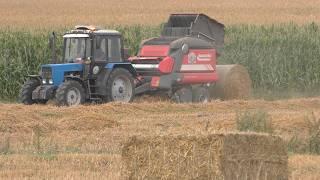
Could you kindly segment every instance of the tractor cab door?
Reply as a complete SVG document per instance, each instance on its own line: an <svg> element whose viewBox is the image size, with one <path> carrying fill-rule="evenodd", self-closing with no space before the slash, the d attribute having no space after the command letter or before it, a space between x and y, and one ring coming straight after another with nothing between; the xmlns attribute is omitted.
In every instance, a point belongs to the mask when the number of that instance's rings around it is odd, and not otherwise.
<svg viewBox="0 0 320 180"><path fill-rule="evenodd" d="M96 35L96 37L94 43L94 55L93 53L94 63L97 64L104 65L111 62L115 63L118 62L122 62L124 61L122 47L122 41L120 36L108 35Z"/></svg>

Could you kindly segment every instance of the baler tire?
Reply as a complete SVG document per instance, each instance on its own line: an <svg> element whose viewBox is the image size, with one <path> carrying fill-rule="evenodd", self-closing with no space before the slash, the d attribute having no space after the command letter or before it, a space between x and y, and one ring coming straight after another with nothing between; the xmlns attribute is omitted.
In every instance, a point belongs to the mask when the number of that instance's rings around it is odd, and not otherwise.
<svg viewBox="0 0 320 180"><path fill-rule="evenodd" d="M192 101L192 88L188 86L187 86L179 88L175 91L174 92L171 97L172 100L177 103L191 103Z"/></svg>
<svg viewBox="0 0 320 180"><path fill-rule="evenodd" d="M111 72L107 81L106 90L106 95L103 100L103 101L108 102L114 102L112 101L119 102L132 102L134 98L135 92L135 86L133 76L129 71L123 68L116 68Z"/></svg>
<svg viewBox="0 0 320 180"><path fill-rule="evenodd" d="M20 102L26 105L30 105L35 103L39 103L37 101L32 99L32 93L37 87L41 85L39 80L32 78L30 79L28 79L23 85L21 89L19 98Z"/></svg>
<svg viewBox="0 0 320 180"><path fill-rule="evenodd" d="M39 104L45 104L49 101L46 99L42 99L40 100L36 100L36 103Z"/></svg>
<svg viewBox="0 0 320 180"><path fill-rule="evenodd" d="M55 98L55 104L58 106L74 106L82 104L85 102L85 92L84 88L80 82L73 80L68 80L61 84L56 91ZM74 99L72 98L76 98L75 101L76 102L70 102Z"/></svg>
<svg viewBox="0 0 320 180"><path fill-rule="evenodd" d="M200 87L202 86L198 87L194 87L193 90L193 102L198 103L208 103L210 99L210 94L208 88L204 87Z"/></svg>

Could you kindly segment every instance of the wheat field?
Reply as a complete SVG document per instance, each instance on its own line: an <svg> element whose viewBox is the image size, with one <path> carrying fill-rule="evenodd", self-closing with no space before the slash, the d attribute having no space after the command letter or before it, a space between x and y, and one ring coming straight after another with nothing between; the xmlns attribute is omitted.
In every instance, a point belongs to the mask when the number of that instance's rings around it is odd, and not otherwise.
<svg viewBox="0 0 320 180"><path fill-rule="evenodd" d="M44 1L30 0L27 1L23 0L0 0L0 25L3 27L9 27L47 28L73 26L76 24L96 24L100 25L115 24L140 24L157 25L166 21L170 13L204 13L228 25L233 24L275 24L292 22L300 24L315 22L320 22L320 0L271 0L267 1L261 0L248 0L244 1L232 0L204 0L200 1L194 0L177 0L173 1L167 0L162 1L150 0L125 0L121 1L117 0L110 0L106 1L102 0L70 0L66 1L62 0L48 0Z"/></svg>

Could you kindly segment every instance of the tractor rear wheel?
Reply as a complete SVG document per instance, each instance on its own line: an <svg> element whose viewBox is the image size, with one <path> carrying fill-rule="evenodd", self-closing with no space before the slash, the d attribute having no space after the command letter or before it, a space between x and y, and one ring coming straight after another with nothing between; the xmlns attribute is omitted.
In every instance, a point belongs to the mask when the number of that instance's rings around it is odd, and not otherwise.
<svg viewBox="0 0 320 180"><path fill-rule="evenodd" d="M178 89L175 91L174 92L171 98L174 102L179 103L191 103L192 101L192 88L188 86L184 87L182 87Z"/></svg>
<svg viewBox="0 0 320 180"><path fill-rule="evenodd" d="M135 94L134 90L135 90L134 80L132 75L128 70L121 68L115 68L111 73L107 82L107 86L106 91L107 89L106 101L109 102L113 101L122 102L131 102L133 99Z"/></svg>
<svg viewBox="0 0 320 180"><path fill-rule="evenodd" d="M56 105L61 106L74 106L79 105L85 102L85 91L83 87L78 81L72 80L68 80L61 84L56 91L55 97Z"/></svg>
<svg viewBox="0 0 320 180"><path fill-rule="evenodd" d="M193 90L193 102L198 103L208 103L210 99L209 91L208 88L200 86L196 87L194 87Z"/></svg>
<svg viewBox="0 0 320 180"><path fill-rule="evenodd" d="M32 78L33 79L28 79L24 84L21 89L19 98L21 103L25 104L26 105L30 105L35 103L39 103L37 101L32 99L32 93L39 85L40 87L40 81L36 79Z"/></svg>

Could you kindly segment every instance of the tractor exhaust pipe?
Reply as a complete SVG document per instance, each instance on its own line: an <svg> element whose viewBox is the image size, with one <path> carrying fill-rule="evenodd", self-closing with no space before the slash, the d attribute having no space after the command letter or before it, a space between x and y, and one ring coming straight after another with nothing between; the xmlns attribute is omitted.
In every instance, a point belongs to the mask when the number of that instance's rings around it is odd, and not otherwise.
<svg viewBox="0 0 320 180"><path fill-rule="evenodd" d="M51 50L52 57L51 62L51 64L56 64L57 60L56 53L56 36L55 32L52 32L51 36L50 34L49 43L49 47Z"/></svg>

